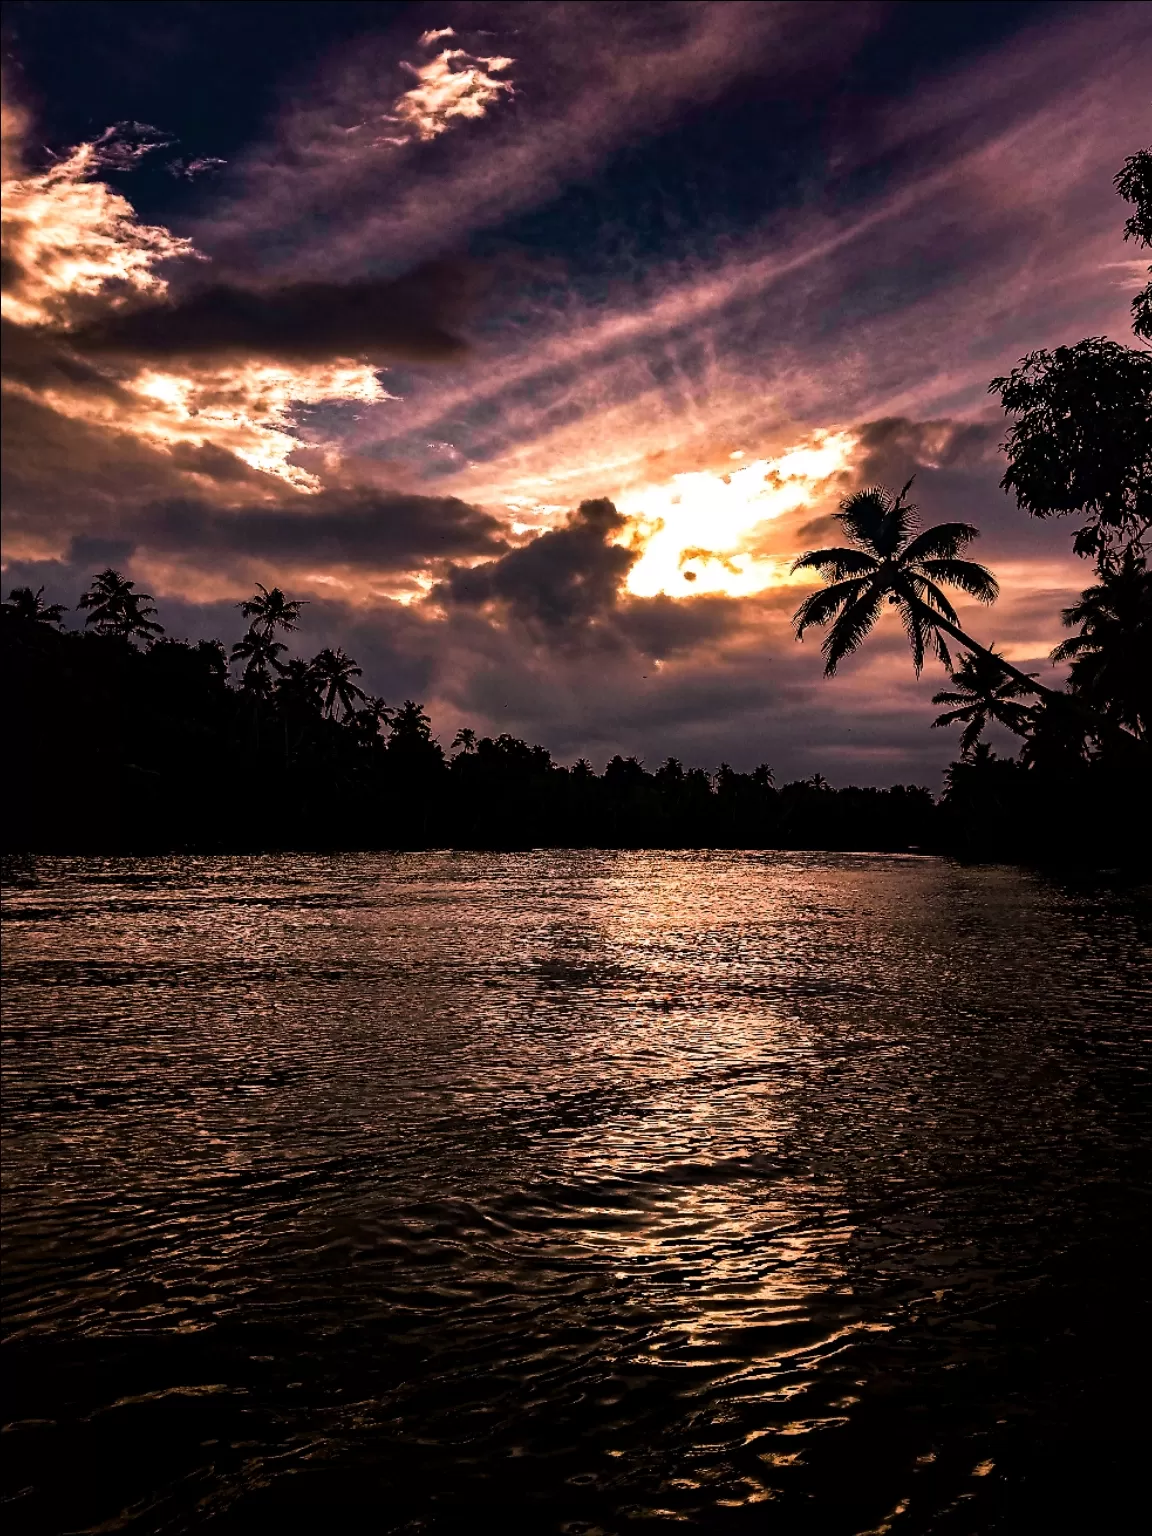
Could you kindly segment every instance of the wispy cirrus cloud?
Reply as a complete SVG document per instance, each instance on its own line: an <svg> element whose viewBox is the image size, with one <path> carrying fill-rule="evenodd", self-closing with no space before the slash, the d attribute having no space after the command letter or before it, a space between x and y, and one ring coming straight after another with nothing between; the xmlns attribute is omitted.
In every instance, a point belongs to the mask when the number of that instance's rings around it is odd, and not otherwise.
<svg viewBox="0 0 1152 1536"><path fill-rule="evenodd" d="M468 234L542 201L599 168L615 150L665 126L679 111L706 103L742 77L793 84L799 71L835 67L880 14L870 3L839 7L834 32L810 6L792 3L695 5L672 0L620 4L575 0L547 5L449 5L445 12L456 36L497 41L515 56L514 93L484 94L506 85L504 56L499 81L482 87L484 121L470 124L468 133L415 135L402 144L379 126L396 113L403 68L396 55L405 46L393 32L332 57L278 117L268 138L236 163L228 195L197 228L197 240L223 262L246 259L255 245L273 270L296 270L302 262L323 262L328 270L355 271L367 264L400 266L457 246ZM439 81L435 92L461 90L468 101L466 75L485 57L449 50Z"/></svg>

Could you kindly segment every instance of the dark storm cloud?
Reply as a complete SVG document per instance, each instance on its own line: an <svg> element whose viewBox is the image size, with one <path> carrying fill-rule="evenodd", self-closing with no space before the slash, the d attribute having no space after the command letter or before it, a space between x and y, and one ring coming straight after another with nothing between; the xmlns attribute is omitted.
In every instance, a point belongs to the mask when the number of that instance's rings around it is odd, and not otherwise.
<svg viewBox="0 0 1152 1536"><path fill-rule="evenodd" d="M466 570L454 570L435 594L444 604L477 607L500 605L519 618L553 630L591 625L616 607L619 591L639 553L609 541L624 528L626 520L608 499L583 501L564 527L546 533L497 560Z"/></svg>
<svg viewBox="0 0 1152 1536"><path fill-rule="evenodd" d="M133 522L131 530L138 547L157 554L176 554L200 565L206 557L226 564L230 556L266 560L272 565L310 564L378 570L407 569L426 560L497 554L507 548L500 522L482 510L456 498L366 491L331 491L308 499L301 510L274 508L220 508L190 499L173 500L149 507Z"/></svg>
<svg viewBox="0 0 1152 1536"><path fill-rule="evenodd" d="M448 329L459 317L471 289L471 280L459 265L443 262L427 265L398 280L368 279L350 283L298 282L260 291L221 283L114 314L72 332L70 339L79 350L149 361L164 359L258 359L298 365L353 358L371 362L450 359L465 353L466 345Z"/></svg>
<svg viewBox="0 0 1152 1536"><path fill-rule="evenodd" d="M886 484L905 478L923 468L971 470L997 461L997 448L1005 429L1000 423L946 419L917 420L904 416L892 416L864 423L855 429L860 444L856 468L862 482Z"/></svg>

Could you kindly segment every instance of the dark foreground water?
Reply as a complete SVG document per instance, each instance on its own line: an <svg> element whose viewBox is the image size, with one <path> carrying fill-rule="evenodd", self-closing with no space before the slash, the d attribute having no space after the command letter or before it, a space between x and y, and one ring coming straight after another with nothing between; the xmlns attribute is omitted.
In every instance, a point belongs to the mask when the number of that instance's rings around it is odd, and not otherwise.
<svg viewBox="0 0 1152 1536"><path fill-rule="evenodd" d="M550 853L42 862L37 886L8 893L5 990L6 1520L8 1532L645 1532L885 1533L1139 1530L1150 1389L1146 1257L1150 965L1141 944L1142 894L907 856Z"/></svg>

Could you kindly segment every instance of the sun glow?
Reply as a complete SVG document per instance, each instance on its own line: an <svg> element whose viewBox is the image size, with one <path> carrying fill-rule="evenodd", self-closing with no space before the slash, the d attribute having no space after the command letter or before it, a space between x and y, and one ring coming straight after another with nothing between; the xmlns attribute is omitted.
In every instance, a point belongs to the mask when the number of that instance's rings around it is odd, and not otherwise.
<svg viewBox="0 0 1152 1536"><path fill-rule="evenodd" d="M743 453L731 454L732 470L680 473L664 484L626 493L618 499L618 507L629 519L629 538L644 550L629 574L627 589L637 596L688 596L706 592L740 596L756 593L787 579L787 564L764 554L759 548L766 523L813 502L827 490L830 479L845 468L856 440L849 432L823 433L775 458L743 462Z"/></svg>

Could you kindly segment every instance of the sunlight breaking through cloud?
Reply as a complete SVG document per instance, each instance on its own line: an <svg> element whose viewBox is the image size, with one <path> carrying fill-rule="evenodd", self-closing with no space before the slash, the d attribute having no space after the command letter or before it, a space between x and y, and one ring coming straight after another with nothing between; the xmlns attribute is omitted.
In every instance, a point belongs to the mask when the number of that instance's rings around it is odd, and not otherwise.
<svg viewBox="0 0 1152 1536"><path fill-rule="evenodd" d="M100 298L104 303L118 304L134 297L161 297L167 290L167 282L155 269L161 261L198 256L190 240L176 235L165 227L140 223L130 202L96 177L108 164L108 134L94 141L80 145L41 174L7 180L4 185L3 234L5 260L15 279L3 294L3 317L21 325L65 325L75 318L76 297Z"/></svg>
<svg viewBox="0 0 1152 1536"><path fill-rule="evenodd" d="M787 577L787 566L756 552L757 534L764 523L811 503L826 490L830 479L845 469L857 440L850 432L817 433L810 441L773 458L743 463L744 453L732 453L733 468L728 472L701 471L676 474L668 483L630 492L619 499L619 508L630 519L629 536L642 545L643 553L628 575L628 590L638 596L687 596L705 592L744 597L778 584Z"/></svg>
<svg viewBox="0 0 1152 1536"><path fill-rule="evenodd" d="M191 242L162 226L140 223L131 202L100 179L100 172L127 166L166 141L146 124L122 124L77 147L38 174L24 174L19 155L25 124L18 112L6 113L3 251L9 278L3 297L3 318L51 347L68 349L77 325L134 301L165 298L169 284L157 267L173 259L204 259ZM127 434L167 449L183 444L217 448L305 493L320 489L320 478L291 461L303 443L293 430L295 408L329 401L377 404L392 398L371 366L351 360L280 366L253 361L234 366L189 367L177 373L130 361L104 374L87 359L79 383L67 369L52 376L51 382L6 378L4 392L47 407L61 416Z"/></svg>

